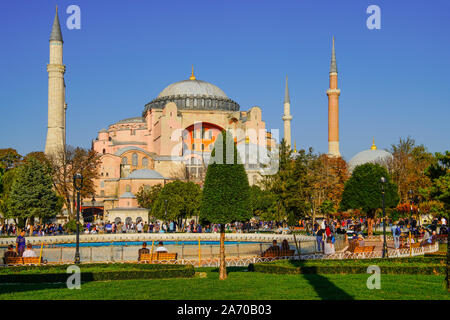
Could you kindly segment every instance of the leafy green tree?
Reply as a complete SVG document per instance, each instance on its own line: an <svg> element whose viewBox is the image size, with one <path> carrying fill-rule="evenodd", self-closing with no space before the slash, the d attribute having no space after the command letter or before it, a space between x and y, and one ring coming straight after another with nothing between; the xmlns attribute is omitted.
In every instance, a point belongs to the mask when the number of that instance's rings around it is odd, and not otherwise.
<svg viewBox="0 0 450 320"><path fill-rule="evenodd" d="M356 209L360 209L367 214L368 222L369 235L372 234L373 219L374 219L376 210L382 207L382 187L380 181L381 177L385 177L386 181L384 186L385 192L385 207L390 208L395 207L399 201L399 197L397 191L397 186L392 182L386 169L378 164L368 163L356 167L351 177L345 184L341 202L341 210Z"/></svg>
<svg viewBox="0 0 450 320"><path fill-rule="evenodd" d="M435 155L437 162L431 165L426 171L427 176L431 179L432 183L430 187L426 191L429 197L433 200L443 203L443 208L442 215L447 216L447 226L449 226L450 198L450 151L446 151L445 154L437 153ZM449 273L450 247L450 232L448 232L447 245L447 257L446 280L446 287L449 292L450 290L450 277Z"/></svg>
<svg viewBox="0 0 450 320"><path fill-rule="evenodd" d="M143 185L136 194L136 196L138 203L140 207L148 209L151 211L154 203L158 197L162 189L163 188L161 184L158 184L153 186L149 186Z"/></svg>
<svg viewBox="0 0 450 320"><path fill-rule="evenodd" d="M31 158L18 168L9 196L9 212L12 218L15 218L20 228L23 228L28 219L32 219L36 218L45 219L55 216L61 209L61 202L53 189L51 178L41 162L35 159Z"/></svg>
<svg viewBox="0 0 450 320"><path fill-rule="evenodd" d="M0 149L0 166L2 166L6 171L18 166L20 164L22 157L15 149L11 148L6 148L8 149Z"/></svg>
<svg viewBox="0 0 450 320"><path fill-rule="evenodd" d="M15 167L5 172L4 173L2 177L2 192L0 195L0 212L3 218L11 217L10 206L9 208L9 203L11 187L16 178L16 174L18 171L18 167Z"/></svg>
<svg viewBox="0 0 450 320"><path fill-rule="evenodd" d="M258 185L254 185L250 187L250 203L253 216L257 216L261 218L266 221L269 220L273 220L274 212L276 209L276 204L275 195L269 190L262 190Z"/></svg>
<svg viewBox="0 0 450 320"><path fill-rule="evenodd" d="M225 260L225 224L237 221L243 222L249 220L252 215L250 203L250 191L248 179L244 166L239 159L237 149L232 136L229 132L223 131L218 137L215 143L207 170L204 186L200 214L202 218L212 223L220 224L220 258L219 279L227 279Z"/></svg>
<svg viewBox="0 0 450 320"><path fill-rule="evenodd" d="M199 212L201 201L201 190L199 186L193 182L185 182L177 180L176 181L166 184L161 190L152 207L152 214L155 218L167 221L172 221L176 220L180 224L182 219L185 219L193 216L197 216Z"/></svg>

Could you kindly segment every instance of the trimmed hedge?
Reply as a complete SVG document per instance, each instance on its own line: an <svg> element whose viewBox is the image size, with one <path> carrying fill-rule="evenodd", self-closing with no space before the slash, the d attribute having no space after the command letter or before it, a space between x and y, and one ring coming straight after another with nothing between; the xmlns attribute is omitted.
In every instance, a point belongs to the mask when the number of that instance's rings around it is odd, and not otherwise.
<svg viewBox="0 0 450 320"><path fill-rule="evenodd" d="M80 266L81 282L115 280L142 279L186 278L190 278L195 275L195 271L193 265L127 265L116 265L116 268L110 267L102 268L98 265L93 268L93 266ZM64 283L72 273L66 273L67 264L64 269L63 266L41 267L34 267L34 270L30 270L29 267L16 267L8 268L9 272L3 271L0 275L0 283ZM117 267L122 266L123 268ZM22 270L19 269L26 268Z"/></svg>
<svg viewBox="0 0 450 320"><path fill-rule="evenodd" d="M249 271L264 273L283 274L358 274L367 273L367 266L321 266L299 267L291 267L274 265L263 263L256 264L250 264L248 268ZM400 267L388 266L380 267L382 274L413 274L436 275L441 275L445 274L445 266L437 266L423 267L411 266L413 267L405 266Z"/></svg>

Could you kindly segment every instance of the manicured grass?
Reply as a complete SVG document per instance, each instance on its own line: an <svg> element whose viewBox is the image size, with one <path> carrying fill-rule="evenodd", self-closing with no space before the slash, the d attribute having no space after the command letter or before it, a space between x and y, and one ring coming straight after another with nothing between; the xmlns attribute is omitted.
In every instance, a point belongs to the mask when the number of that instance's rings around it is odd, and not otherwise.
<svg viewBox="0 0 450 320"><path fill-rule="evenodd" d="M219 281L217 269L201 268L196 272L206 272L207 278L178 279L126 280L91 282L83 283L80 290L68 290L64 284L13 284L0 286L0 299L145 299L156 300L227 299L235 300L258 299L402 299L443 299L450 300L450 294L443 289L444 276L422 275L381 275L381 290L370 290L365 286L369 274L335 275L280 275L249 272L244 268L229 268L229 278L224 281Z"/></svg>

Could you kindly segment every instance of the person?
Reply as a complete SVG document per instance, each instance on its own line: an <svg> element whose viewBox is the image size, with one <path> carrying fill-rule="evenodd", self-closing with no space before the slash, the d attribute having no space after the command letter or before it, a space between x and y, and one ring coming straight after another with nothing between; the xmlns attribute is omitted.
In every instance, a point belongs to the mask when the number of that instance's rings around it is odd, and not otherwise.
<svg viewBox="0 0 450 320"><path fill-rule="evenodd" d="M359 234L357 239L360 247L364 246L365 245L364 240L364 238L362 234Z"/></svg>
<svg viewBox="0 0 450 320"><path fill-rule="evenodd" d="M335 250L334 245L332 242L332 241L331 237L328 237L324 246L324 254L327 255L335 254Z"/></svg>
<svg viewBox="0 0 450 320"><path fill-rule="evenodd" d="M22 230L16 240L16 251L18 255L18 256L22 256L23 253L25 249L26 244L25 235L25 230Z"/></svg>
<svg viewBox="0 0 450 320"><path fill-rule="evenodd" d="M290 249L290 247L288 242L285 238L282 242L281 249L283 251L289 251Z"/></svg>
<svg viewBox="0 0 450 320"><path fill-rule="evenodd" d="M14 257L18 257L18 255L16 251L14 251L14 247L13 245L9 245L7 250L4 254L3 260L5 265L6 263L6 258Z"/></svg>
<svg viewBox="0 0 450 320"><path fill-rule="evenodd" d="M26 247L26 251L25 249L22 255L22 257L37 257L37 255L33 249L32 250L32 246L29 242Z"/></svg>
<svg viewBox="0 0 450 320"><path fill-rule="evenodd" d="M264 253L263 256L267 253L272 253L278 256L279 255L280 255L281 250L277 243L277 240L273 240L272 246L267 249Z"/></svg>
<svg viewBox="0 0 450 320"><path fill-rule="evenodd" d="M324 248L324 241L325 233L324 229L322 229L321 225L318 225L318 227L316 233L316 239L318 247L318 251L321 252L323 252Z"/></svg>
<svg viewBox="0 0 450 320"><path fill-rule="evenodd" d="M163 242L161 241L159 241L158 246L156 250L156 252L168 252L167 249L163 246Z"/></svg>
<svg viewBox="0 0 450 320"><path fill-rule="evenodd" d="M143 241L142 248L138 250L138 261L142 260L141 259L141 256L144 254L149 254L150 252L151 251L147 248L147 244L148 243L144 242Z"/></svg>
<svg viewBox="0 0 450 320"><path fill-rule="evenodd" d="M400 246L400 240L401 230L398 224L393 224L391 228L392 235L394 240L394 245L395 249L398 249Z"/></svg>

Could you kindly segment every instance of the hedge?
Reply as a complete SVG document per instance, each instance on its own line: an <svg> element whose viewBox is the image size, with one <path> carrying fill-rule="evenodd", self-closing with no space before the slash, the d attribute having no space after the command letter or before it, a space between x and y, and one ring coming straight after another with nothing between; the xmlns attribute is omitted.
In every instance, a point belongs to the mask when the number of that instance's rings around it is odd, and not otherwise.
<svg viewBox="0 0 450 320"><path fill-rule="evenodd" d="M91 266L87 265L86 266L80 265L81 282L113 280L145 279L182 278L189 278L195 276L195 271L193 265L166 265L123 264L119 265L108 265L104 266L100 265ZM73 273L66 273L66 269L69 265L63 266L27 267L15 267L5 268L0 274L0 283L53 283L66 282L68 278Z"/></svg>
<svg viewBox="0 0 450 320"><path fill-rule="evenodd" d="M367 273L367 266L315 266L295 267L283 266L265 263L259 263L257 264L250 264L248 268L249 271L264 273L283 274L358 274ZM436 265L427 267L417 266L382 266L380 269L382 274L413 274L436 275L441 275L445 274L445 266L439 265Z"/></svg>

